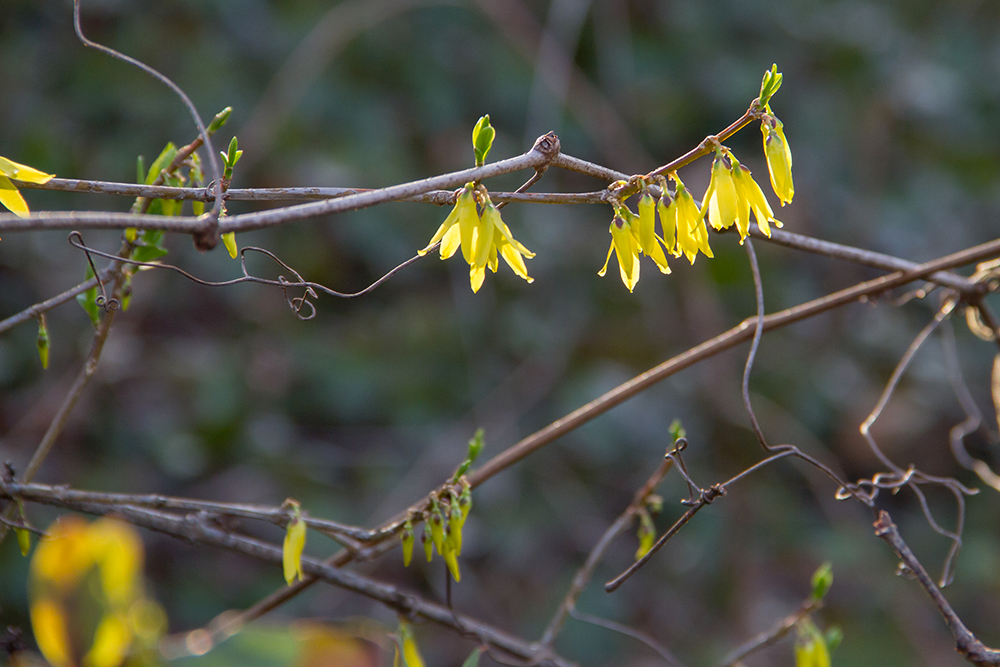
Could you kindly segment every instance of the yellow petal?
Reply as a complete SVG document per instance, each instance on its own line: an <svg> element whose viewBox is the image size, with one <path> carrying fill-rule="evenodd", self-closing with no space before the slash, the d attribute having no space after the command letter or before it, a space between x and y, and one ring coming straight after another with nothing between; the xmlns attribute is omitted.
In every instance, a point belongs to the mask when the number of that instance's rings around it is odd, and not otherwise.
<svg viewBox="0 0 1000 667"><path fill-rule="evenodd" d="M465 261L471 265L475 258L474 235L479 223L479 217L472 188L468 184L459 197L456 207L458 211L458 223L460 230L462 251Z"/></svg>
<svg viewBox="0 0 1000 667"><path fill-rule="evenodd" d="M442 259L446 258L444 251L444 241L442 240L454 227L458 220L458 203L449 214L444 221L439 227L426 247L418 251L419 256L425 255L438 241L442 241ZM449 258L454 251L454 248L447 256Z"/></svg>
<svg viewBox="0 0 1000 667"><path fill-rule="evenodd" d="M440 256L442 260L450 258L458 249L461 243L460 228L457 224L453 224L443 235L441 239L440 252Z"/></svg>
<svg viewBox="0 0 1000 667"><path fill-rule="evenodd" d="M45 659L54 667L67 667L72 664L70 642L65 612L57 603L45 598L33 601L30 607L30 615L32 627L36 642Z"/></svg>
<svg viewBox="0 0 1000 667"><path fill-rule="evenodd" d="M674 199L665 191L657 203L657 211L659 215L662 227L663 235L663 241L667 251L676 256L680 256L681 252L677 246L677 207ZM669 199L668 203L664 202Z"/></svg>
<svg viewBox="0 0 1000 667"><path fill-rule="evenodd" d="M794 188L791 170L792 164L791 153L784 135L781 122L774 118L774 127L766 122L762 123L761 130L763 135L765 155L770 175L772 187L782 206L791 202L794 195Z"/></svg>
<svg viewBox="0 0 1000 667"><path fill-rule="evenodd" d="M0 174L20 181L41 184L48 182L55 175L46 173L31 167L18 163L12 161L6 158L0 157Z"/></svg>
<svg viewBox="0 0 1000 667"><path fill-rule="evenodd" d="M613 245L619 263L621 279L627 288L632 292L639 278L638 246L629 225L621 217L617 217L611 228Z"/></svg>
<svg viewBox="0 0 1000 667"><path fill-rule="evenodd" d="M235 259L238 254L238 249L235 240L235 232L230 232L221 235L222 240L224 243L227 250L232 258Z"/></svg>
<svg viewBox="0 0 1000 667"><path fill-rule="evenodd" d="M283 546L283 567L286 583L290 585L297 578L302 581L304 575L302 568L301 559L306 539L306 523L297 515L288 525Z"/></svg>
<svg viewBox="0 0 1000 667"><path fill-rule="evenodd" d="M109 614L102 619L96 630L92 647L84 657L83 662L84 667L117 667L124 661L132 641L132 634L128 626L126 618L119 614Z"/></svg>
<svg viewBox="0 0 1000 667"><path fill-rule="evenodd" d="M712 173L710 185L702 204L702 215L707 211L710 224L716 229L722 229L730 226L736 221L738 214L738 199L732 172L719 155L713 161Z"/></svg>
<svg viewBox="0 0 1000 667"><path fill-rule="evenodd" d="M30 212L25 201L18 191L6 176L0 174L0 203L16 215L23 217L29 214Z"/></svg>
<svg viewBox="0 0 1000 667"><path fill-rule="evenodd" d="M656 250L659 246L655 238L655 201L647 189L643 193L638 203L638 233L639 247L640 251L648 255ZM662 249L659 254L662 255Z"/></svg>
<svg viewBox="0 0 1000 667"><path fill-rule="evenodd" d="M510 268L519 276L529 283L533 283L533 278L528 276L526 266L523 259L522 254L504 239L502 243L497 246L501 255Z"/></svg>

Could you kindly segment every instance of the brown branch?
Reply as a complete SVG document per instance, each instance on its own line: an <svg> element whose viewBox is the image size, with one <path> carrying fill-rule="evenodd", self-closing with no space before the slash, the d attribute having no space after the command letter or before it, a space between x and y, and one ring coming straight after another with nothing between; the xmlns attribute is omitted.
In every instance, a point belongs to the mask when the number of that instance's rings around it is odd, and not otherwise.
<svg viewBox="0 0 1000 667"><path fill-rule="evenodd" d="M956 642L956 651L973 664L982 667L995 667L1000 665L1000 651L987 647L967 628L952 608L926 570L913 553L903 539L887 511L880 511L874 524L875 534L889 545L915 579L930 597L944 619Z"/></svg>
<svg viewBox="0 0 1000 667"><path fill-rule="evenodd" d="M547 649L543 649L492 626L471 617L457 613L445 606L428 601L415 594L388 583L350 571L346 571L309 557L302 557L303 570L310 576L377 601L406 615L419 617L465 634L471 633L491 646L511 655L540 664L549 664L559 667L569 667L574 664ZM282 547L270 543L231 532L210 525L196 517L189 516L183 517L151 509L124 505L97 504L50 498L38 501L82 512L99 515L112 514L134 524L193 543L223 548L264 561L277 564L282 562ZM9 497L15 496L14 488L0 478L0 491Z"/></svg>
<svg viewBox="0 0 1000 667"><path fill-rule="evenodd" d="M592 578L594 570L614 540L629 528L635 516L645 505L649 496L673 465L673 459L666 458L653 474L637 492L632 502L607 530L593 547L584 564L575 574L570 587L556 612L543 634L539 642L543 647L551 647L567 618L575 607L577 600Z"/></svg>
<svg viewBox="0 0 1000 667"><path fill-rule="evenodd" d="M744 644L734 650L723 659L720 667L734 667L745 658L753 653L776 643L786 636L795 626L799 621L823 606L823 600L810 597L802 603L799 609L786 617L769 629L760 633Z"/></svg>

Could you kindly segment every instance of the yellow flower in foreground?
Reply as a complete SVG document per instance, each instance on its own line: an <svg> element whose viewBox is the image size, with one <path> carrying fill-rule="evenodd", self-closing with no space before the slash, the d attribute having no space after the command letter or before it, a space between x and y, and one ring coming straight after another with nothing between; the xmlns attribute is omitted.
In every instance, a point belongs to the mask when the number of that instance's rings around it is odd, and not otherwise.
<svg viewBox="0 0 1000 667"><path fill-rule="evenodd" d="M638 244L629 224L617 211L609 230L612 235L612 241L605 264L598 274L603 277L606 273L612 252L616 254L620 269L621 279L627 288L632 291L639 278L640 266L639 268Z"/></svg>
<svg viewBox="0 0 1000 667"><path fill-rule="evenodd" d="M732 169L725 165L721 153L717 153L713 163L710 183L702 201L702 207L699 214L702 218L707 212L709 222L715 230L719 230L729 227L735 222L738 216L739 204Z"/></svg>
<svg viewBox="0 0 1000 667"><path fill-rule="evenodd" d="M783 131L783 124L775 116L766 117L761 126L765 155L770 175L772 187L781 202L782 206L791 202L794 194L794 188L791 170L792 164L791 152Z"/></svg>
<svg viewBox="0 0 1000 667"><path fill-rule="evenodd" d="M54 176L28 166L0 157L0 204L19 216L26 216L30 211L25 201L10 179L15 179L20 181L41 184L48 182Z"/></svg>
<svg viewBox="0 0 1000 667"><path fill-rule="evenodd" d="M117 667L148 645L155 645L165 626L162 610L156 603L143 597L142 584L143 551L141 540L132 526L106 517L91 524L77 517L65 517L52 524L36 548L30 567L29 585L31 622L38 646L48 662L55 667L82 665L89 667ZM162 622L150 625L142 620L150 615L136 612L143 610L154 610Z"/></svg>
<svg viewBox="0 0 1000 667"><path fill-rule="evenodd" d="M394 660L394 667L401 667L401 663L407 667L424 667L425 664L417 646L413 632L408 623L401 620L398 633L399 643L397 645ZM402 660L400 660L400 643L402 646Z"/></svg>

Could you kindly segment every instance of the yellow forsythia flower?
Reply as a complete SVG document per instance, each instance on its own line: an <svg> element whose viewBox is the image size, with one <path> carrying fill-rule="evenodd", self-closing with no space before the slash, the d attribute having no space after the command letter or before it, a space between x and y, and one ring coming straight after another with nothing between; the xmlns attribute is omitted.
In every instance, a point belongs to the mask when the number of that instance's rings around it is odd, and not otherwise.
<svg viewBox="0 0 1000 667"><path fill-rule="evenodd" d="M773 211L760 187L752 177L750 170L733 158L733 173L739 199L740 215L737 221L737 226L741 236L741 241L747 236L749 229L749 213L752 211L756 219L758 228L764 234L770 238L770 221L778 227L782 227L782 223L774 218Z"/></svg>
<svg viewBox="0 0 1000 667"><path fill-rule="evenodd" d="M512 236L510 229L503 221L498 210L490 200L488 194L484 194L483 212L481 216L478 212L474 183L467 183L460 194L455 206L425 248L421 249L417 254L424 255L440 240L440 258L448 260L461 246L464 260L470 265L470 283L474 292L478 291L483 283L487 266L495 273L498 268L498 257L502 257L515 273L530 283L534 281L527 273L524 258L531 258L535 255Z"/></svg>
<svg viewBox="0 0 1000 667"><path fill-rule="evenodd" d="M140 608L157 610L162 619L162 610L156 603L143 597L142 586L143 549L139 535L128 525L112 519L101 519L91 524L77 517L65 517L53 524L36 548L30 567L31 621L38 646L48 662L55 667L82 665L86 667L117 667L144 644L155 644L165 627L165 620L150 630L135 611Z"/></svg>
<svg viewBox="0 0 1000 667"><path fill-rule="evenodd" d="M675 255L684 254L689 260L693 264L699 251L710 258L714 257L708 242L708 233L705 225L704 218L690 193L678 176L673 175L676 185L676 191L667 211L661 211L661 219L665 220L664 229L671 223L676 230L677 243ZM672 215L674 220L669 221Z"/></svg>
<svg viewBox="0 0 1000 667"><path fill-rule="evenodd" d="M284 578L289 586L297 576L300 581L305 577L302 568L301 559L306 539L307 530L306 525L301 516L301 509L298 503L294 501L285 501L291 506L293 517L287 526L283 547L283 564Z"/></svg>
<svg viewBox="0 0 1000 667"><path fill-rule="evenodd" d="M717 153L713 163L710 183L703 199L699 216L703 217L707 212L709 222L715 230L719 230L729 227L736 221L738 214L738 198L731 168L726 166L721 153Z"/></svg>
<svg viewBox="0 0 1000 667"><path fill-rule="evenodd" d="M794 188L791 170L792 166L792 155L783 131L783 124L775 116L766 116L760 125L763 136L763 144L773 190L781 202L781 206L791 202L794 194Z"/></svg>
<svg viewBox="0 0 1000 667"><path fill-rule="evenodd" d="M408 519L403 530L401 537L403 557L404 567L408 567L412 559L414 544L414 535L411 523Z"/></svg>
<svg viewBox="0 0 1000 667"><path fill-rule="evenodd" d="M640 271L638 252L638 244L629 224L617 210L609 229L612 238L605 264L598 274L603 277L606 273L612 252L616 254L620 270L620 274L622 281L631 292L638 280Z"/></svg>
<svg viewBox="0 0 1000 667"><path fill-rule="evenodd" d="M630 219L630 223L638 223L633 225L633 229L640 251L652 259L659 269L661 273L666 274L671 272L662 246L664 242L655 232L656 202L647 188L642 191L638 204L638 213L637 220Z"/></svg>
<svg viewBox="0 0 1000 667"><path fill-rule="evenodd" d="M45 173L31 167L0 157L0 204L19 216L25 216L30 212L26 203L10 179L15 179L20 181L41 184L48 182L54 175Z"/></svg>
<svg viewBox="0 0 1000 667"><path fill-rule="evenodd" d="M831 661L828 648L822 638L814 637L809 639L804 643L796 643L795 650L796 667L830 667Z"/></svg>

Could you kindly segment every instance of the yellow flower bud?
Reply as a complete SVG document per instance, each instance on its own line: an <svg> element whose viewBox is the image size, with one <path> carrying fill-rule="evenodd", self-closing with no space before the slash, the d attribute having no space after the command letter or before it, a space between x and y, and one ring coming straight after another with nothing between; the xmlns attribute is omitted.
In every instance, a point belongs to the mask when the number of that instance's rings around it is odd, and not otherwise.
<svg viewBox="0 0 1000 667"><path fill-rule="evenodd" d="M301 559L305 544L307 531L305 522L301 519L301 511L297 503L291 503L293 517L287 526L283 547L283 569L286 582L289 586L297 578L302 581L304 575L301 563Z"/></svg>
<svg viewBox="0 0 1000 667"><path fill-rule="evenodd" d="M639 278L638 245L629 225L623 217L616 212L615 217L612 222L609 230L612 235L612 243L604 266L597 274L603 277L606 273L612 250L616 255L619 263L621 279L627 288L632 291Z"/></svg>
<svg viewBox="0 0 1000 667"><path fill-rule="evenodd" d="M792 155L783 131L783 125L777 118L771 117L770 121L766 119L761 125L765 154L773 190L781 202L781 206L791 202L794 194L794 188L791 170L792 166Z"/></svg>

